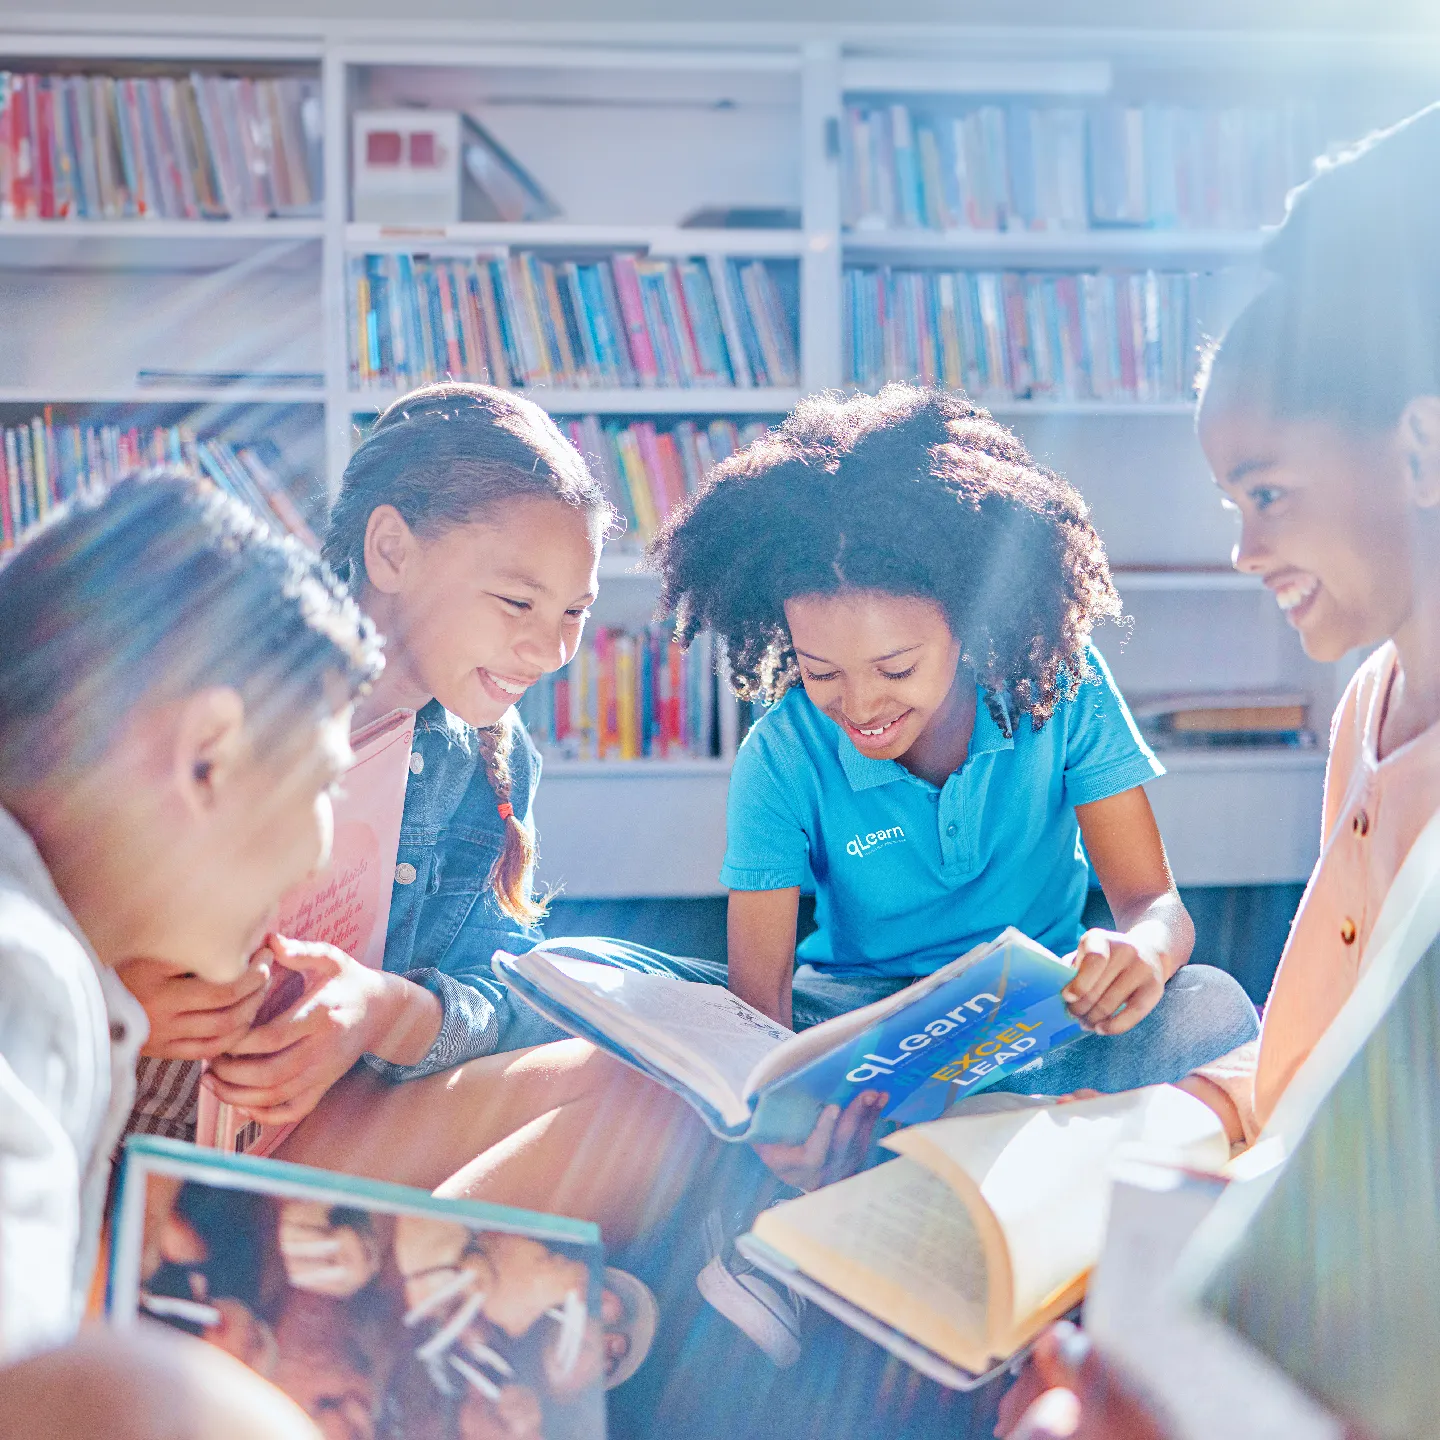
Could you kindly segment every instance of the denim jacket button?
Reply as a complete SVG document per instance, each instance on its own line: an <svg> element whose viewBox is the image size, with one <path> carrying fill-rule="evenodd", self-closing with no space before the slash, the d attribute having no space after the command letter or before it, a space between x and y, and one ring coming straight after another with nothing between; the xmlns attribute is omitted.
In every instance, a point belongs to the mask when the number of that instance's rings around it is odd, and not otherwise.
<svg viewBox="0 0 1440 1440"><path fill-rule="evenodd" d="M409 769L411 773L418 776L423 772L425 764L423 755L418 750L412 752L409 758Z"/></svg>
<svg viewBox="0 0 1440 1440"><path fill-rule="evenodd" d="M416 868L408 862L401 862L396 866L395 877L396 883L402 885L410 885L416 880L417 876Z"/></svg>

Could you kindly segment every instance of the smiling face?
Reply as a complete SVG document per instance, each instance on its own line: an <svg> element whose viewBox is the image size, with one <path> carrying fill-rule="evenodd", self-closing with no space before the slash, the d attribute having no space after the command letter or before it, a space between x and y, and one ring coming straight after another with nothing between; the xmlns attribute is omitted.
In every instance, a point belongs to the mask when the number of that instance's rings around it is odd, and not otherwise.
<svg viewBox="0 0 1440 1440"><path fill-rule="evenodd" d="M1318 661L1336 661L1353 648L1375 644L1401 629L1412 611L1413 517L1406 482L1406 458L1396 431L1363 436L1320 419L1278 420L1238 401L1205 402L1200 413L1199 438L1227 504L1238 512L1242 531L1231 560L1237 569L1260 577L1300 636L1307 655Z"/></svg>
<svg viewBox="0 0 1440 1440"><path fill-rule="evenodd" d="M879 758L900 760L943 713L954 689L961 648L939 606L933 601L875 591L855 591L832 595L803 595L785 602L787 622L806 694L863 753Z"/></svg>
<svg viewBox="0 0 1440 1440"><path fill-rule="evenodd" d="M379 507L371 516L366 553L368 584L365 599L386 639L387 671L382 684L410 690L398 703L423 703L432 696L471 726L491 727L544 675L564 666L575 654L598 587L597 572L601 543L596 520L584 511L548 497L510 499L490 516L425 537L415 534L390 506Z"/></svg>

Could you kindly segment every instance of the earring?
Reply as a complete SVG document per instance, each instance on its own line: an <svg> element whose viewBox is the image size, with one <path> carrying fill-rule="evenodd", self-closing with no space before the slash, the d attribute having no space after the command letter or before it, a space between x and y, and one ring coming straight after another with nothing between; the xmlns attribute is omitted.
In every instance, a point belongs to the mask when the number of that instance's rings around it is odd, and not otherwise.
<svg viewBox="0 0 1440 1440"><path fill-rule="evenodd" d="M211 777L213 766L213 762L207 759L196 762L193 769L193 775L195 780L200 783L208 783Z"/></svg>

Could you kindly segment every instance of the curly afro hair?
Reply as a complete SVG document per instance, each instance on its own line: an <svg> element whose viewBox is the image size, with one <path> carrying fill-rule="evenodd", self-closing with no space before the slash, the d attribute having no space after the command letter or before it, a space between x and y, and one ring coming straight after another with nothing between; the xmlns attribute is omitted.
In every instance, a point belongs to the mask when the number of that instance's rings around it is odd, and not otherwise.
<svg viewBox="0 0 1440 1440"><path fill-rule="evenodd" d="M1017 437L959 394L892 383L875 396L814 395L802 401L780 427L715 467L704 487L661 528L648 553L663 579L663 605L676 613L683 644L705 628L725 639L736 693L772 703L800 678L783 608L791 596L869 590L932 600L941 607L1002 731L1012 733L1014 715L1028 713L1037 730L1090 673L1085 653L1093 627L1122 613L1101 542L1078 491L1033 460Z"/></svg>

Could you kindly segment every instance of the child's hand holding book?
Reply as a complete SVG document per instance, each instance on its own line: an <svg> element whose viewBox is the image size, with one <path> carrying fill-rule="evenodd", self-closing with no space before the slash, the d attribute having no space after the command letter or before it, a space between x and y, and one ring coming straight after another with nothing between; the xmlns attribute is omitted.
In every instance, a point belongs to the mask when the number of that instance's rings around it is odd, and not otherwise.
<svg viewBox="0 0 1440 1440"><path fill-rule="evenodd" d="M872 1143L875 1127L889 1097L883 1092L865 1089L843 1109L833 1103L823 1110L810 1136L800 1144L757 1144L754 1148L766 1165L780 1179L798 1190L810 1191L854 1174L863 1167Z"/></svg>
<svg viewBox="0 0 1440 1440"><path fill-rule="evenodd" d="M292 1124L308 1115L324 1095L366 1052L401 1065L417 1063L431 1047L441 1022L441 1004L430 992L398 975L368 968L334 946L272 936L267 945L281 967L302 977L302 990L284 1011L247 1032L212 1063L203 1082L221 1102L232 1105L263 1125Z"/></svg>
<svg viewBox="0 0 1440 1440"><path fill-rule="evenodd" d="M201 1060L221 1054L247 1034L265 999L272 975L270 952L261 949L238 978L226 985L211 982L162 962L141 959L129 962L117 971L129 992L142 1004L150 1023L150 1033L141 1053L150 1057L174 1060Z"/></svg>
<svg viewBox="0 0 1440 1440"><path fill-rule="evenodd" d="M1141 935L1091 928L1081 938L1076 950L1066 961L1077 967L1077 974L1061 993L1071 1015L1089 1030L1104 1035L1119 1035L1133 1028L1153 1010L1163 994L1168 977L1163 958Z"/></svg>

